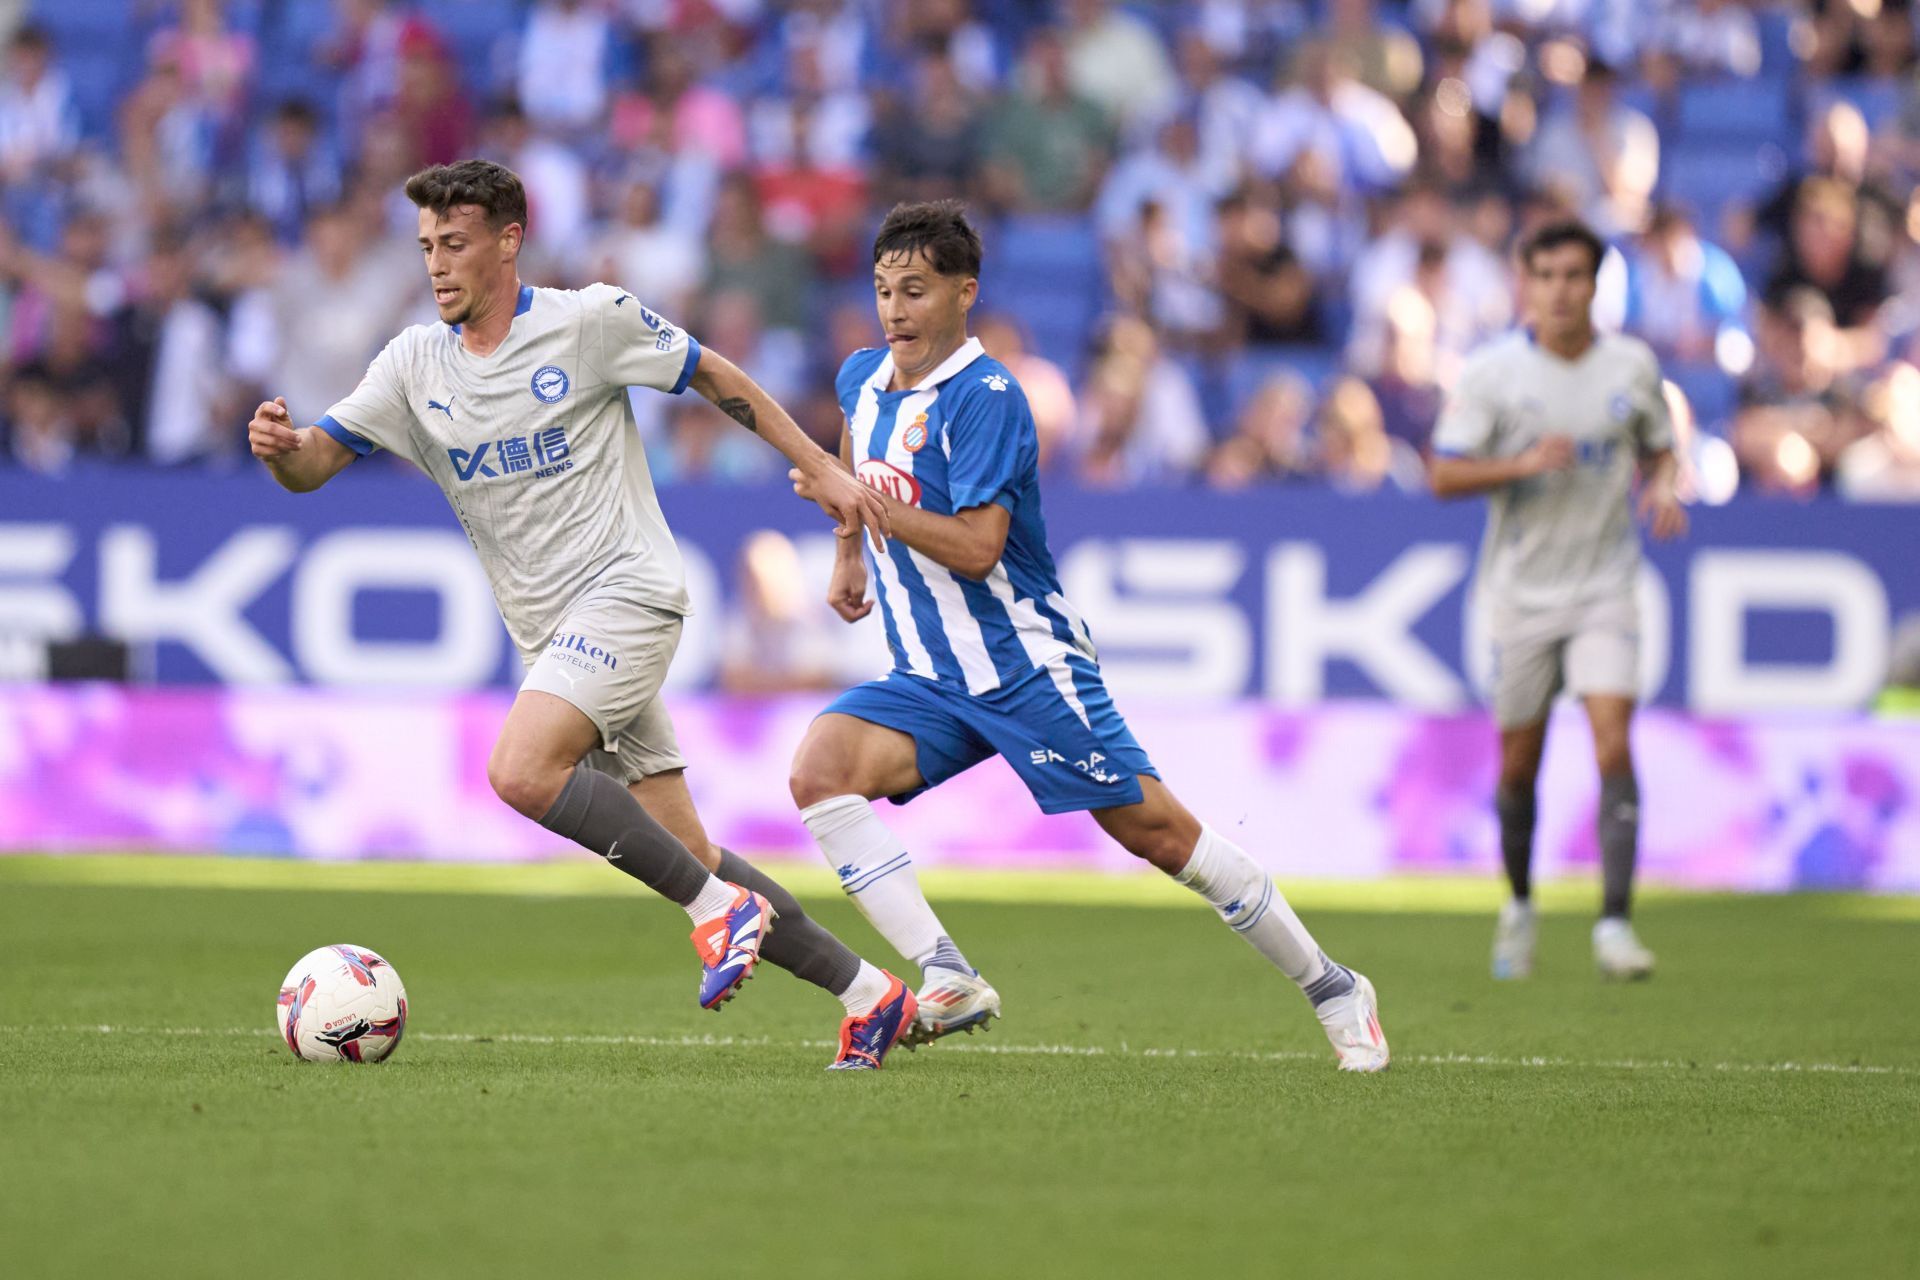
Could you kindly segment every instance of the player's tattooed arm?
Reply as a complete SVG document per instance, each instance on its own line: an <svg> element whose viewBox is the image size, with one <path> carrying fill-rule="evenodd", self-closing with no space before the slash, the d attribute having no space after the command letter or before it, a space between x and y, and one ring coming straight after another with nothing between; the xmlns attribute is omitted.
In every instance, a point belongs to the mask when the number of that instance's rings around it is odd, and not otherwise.
<svg viewBox="0 0 1920 1280"><path fill-rule="evenodd" d="M704 353L689 385L728 416L761 437L787 457L795 469L814 482L808 494L834 521L837 535L854 539L864 531L880 549L891 532L887 511L879 495L859 481L831 455L810 439L774 399L727 358L708 348Z"/></svg>
<svg viewBox="0 0 1920 1280"><path fill-rule="evenodd" d="M758 434L756 413L751 402L743 397L728 397L717 402L717 407L723 412L750 431Z"/></svg>

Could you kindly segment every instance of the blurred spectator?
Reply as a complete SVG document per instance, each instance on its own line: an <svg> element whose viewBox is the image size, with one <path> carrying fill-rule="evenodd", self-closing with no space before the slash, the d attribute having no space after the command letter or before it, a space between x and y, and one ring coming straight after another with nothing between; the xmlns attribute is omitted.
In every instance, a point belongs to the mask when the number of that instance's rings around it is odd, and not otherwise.
<svg viewBox="0 0 1920 1280"><path fill-rule="evenodd" d="M1416 180L1394 206L1389 229L1369 244L1353 268L1349 293L1355 314L1348 350L1348 365L1363 376L1374 375L1384 358L1388 306L1409 286L1424 294L1436 316L1435 345L1442 382L1473 347L1512 324L1513 288L1507 265L1467 230L1463 219L1435 182Z"/></svg>
<svg viewBox="0 0 1920 1280"><path fill-rule="evenodd" d="M348 139L357 139L369 118L390 108L399 90L401 44L409 30L425 26L423 21L400 13L389 0L334 0L335 26L314 53L314 61L335 76L339 85L336 107L343 132Z"/></svg>
<svg viewBox="0 0 1920 1280"><path fill-rule="evenodd" d="M1174 105L1178 86L1166 49L1151 27L1141 19L1115 7L1110 0L1066 0L1063 6L1065 21L1064 38L1069 80L1076 94L1100 107L1110 119L1121 126L1162 117Z"/></svg>
<svg viewBox="0 0 1920 1280"><path fill-rule="evenodd" d="M991 199L1001 207L1020 212L1072 212L1086 210L1099 186L1111 147L1112 133L1099 106L1077 94L1069 84L1065 51L1058 35L1044 28L1034 34L1017 77L1019 88L995 107L985 129L987 162L986 187Z"/></svg>
<svg viewBox="0 0 1920 1280"><path fill-rule="evenodd" d="M1297 82L1274 98L1260 119L1253 145L1254 168L1263 176L1276 179L1295 167L1303 156L1311 154L1332 177L1335 187L1343 196L1387 189L1411 171L1417 155L1417 142L1411 127L1390 100L1356 80L1345 54L1322 40L1304 45L1299 58Z"/></svg>
<svg viewBox="0 0 1920 1280"><path fill-rule="evenodd" d="M1199 466L1207 450L1209 438L1198 394L1182 367L1165 356L1150 325L1134 317L1117 317L1110 323L1098 347L1088 382L1080 397L1083 420L1075 442L1079 445L1078 474L1088 484L1109 487L1183 480Z"/></svg>
<svg viewBox="0 0 1920 1280"><path fill-rule="evenodd" d="M110 264L107 220L95 212L84 210L75 213L63 227L57 253L45 257L9 240L4 272L21 283L10 310L6 358L12 363L25 363L45 356L53 343L56 329L70 322L80 326L90 353L103 357L110 348L110 328L105 318L122 305L126 290L120 273Z"/></svg>
<svg viewBox="0 0 1920 1280"><path fill-rule="evenodd" d="M705 272L705 247L697 238L662 220L658 192L646 182L636 181L624 185L614 220L598 237L589 255L588 275L595 280L619 284L661 314L679 320L689 314L694 293Z"/></svg>
<svg viewBox="0 0 1920 1280"><path fill-rule="evenodd" d="M1865 117L1855 105L1843 100L1832 103L1810 123L1805 141L1805 163L1770 192L1751 212L1736 212L1730 220L1729 248L1740 254L1753 247L1757 260L1768 261L1785 247L1790 236L1793 217L1803 187L1823 179L1839 183L1853 194L1861 242L1871 256L1884 260L1903 231L1904 210L1901 202L1871 170L1872 136Z"/></svg>
<svg viewBox="0 0 1920 1280"><path fill-rule="evenodd" d="M586 246L591 213L588 169L577 152L533 130L518 103L509 100L498 107L488 122L485 151L518 174L526 188L529 226L524 254L531 263L552 263L569 258Z"/></svg>
<svg viewBox="0 0 1920 1280"><path fill-rule="evenodd" d="M1647 48L1648 62L1662 64L1658 70L1648 69L1649 77L1670 85L1682 76L1697 77L1722 75L1748 79L1761 70L1762 56L1759 25L1751 8L1740 0L1692 0L1688 3L1668 4L1660 8Z"/></svg>
<svg viewBox="0 0 1920 1280"><path fill-rule="evenodd" d="M1078 411L1073 391L1065 374L1057 364L1028 350L1026 337L1016 322L1006 316L986 315L973 322L972 330L988 354L1008 368L1022 388L1034 421L1041 469L1048 470L1074 432Z"/></svg>
<svg viewBox="0 0 1920 1280"><path fill-rule="evenodd" d="M1315 407L1312 386L1299 374L1282 370L1263 382L1237 417L1232 434L1211 452L1204 469L1208 485L1221 489L1239 489L1254 484L1311 479L1317 470L1306 438Z"/></svg>
<svg viewBox="0 0 1920 1280"><path fill-rule="evenodd" d="M1137 232L1143 207L1150 202L1160 207L1185 253L1197 258L1208 255L1214 244L1214 205L1236 187L1236 168L1214 168L1200 148L1198 122L1191 114L1177 114L1160 123L1143 143L1131 149L1113 166L1102 187L1093 212L1096 229L1110 251Z"/></svg>
<svg viewBox="0 0 1920 1280"><path fill-rule="evenodd" d="M1249 176L1248 161L1254 132L1265 105L1264 94L1245 79L1229 73L1221 56L1198 26L1185 28L1177 39L1176 54L1181 84L1183 109L1191 112L1195 118L1202 167L1205 172L1231 176L1231 185L1238 185Z"/></svg>
<svg viewBox="0 0 1920 1280"><path fill-rule="evenodd" d="M1838 457L1835 477L1838 490L1849 498L1884 501L1920 501L1920 368L1900 360L1867 390L1863 405L1871 433L1845 447Z"/></svg>
<svg viewBox="0 0 1920 1280"><path fill-rule="evenodd" d="M719 88L702 81L694 50L667 36L657 36L647 44L647 74L638 86L623 92L613 105L609 126L610 140L624 151L647 144L674 155L693 153L703 155L720 171L729 171L745 163L747 156L747 132L744 112L737 101Z"/></svg>
<svg viewBox="0 0 1920 1280"><path fill-rule="evenodd" d="M1419 456L1408 443L1387 434L1380 405L1364 382L1352 377L1340 379L1322 401L1317 427L1323 476L1338 491L1367 494L1387 487L1405 493L1421 492L1426 486L1425 470Z"/></svg>
<svg viewBox="0 0 1920 1280"><path fill-rule="evenodd" d="M1226 302L1225 335L1227 346L1314 343L1324 337L1316 304L1315 281L1288 244L1278 212L1257 202L1244 190L1225 197L1216 208L1218 251L1216 278Z"/></svg>
<svg viewBox="0 0 1920 1280"><path fill-rule="evenodd" d="M790 98L757 102L753 118L755 178L767 228L779 240L805 244L825 274L844 275L868 265L860 252L866 239L867 179L859 152L869 124L866 100L854 93L828 93L818 78L818 63L809 50L797 55L807 69L797 70L793 80L802 87Z"/></svg>
<svg viewBox="0 0 1920 1280"><path fill-rule="evenodd" d="M1836 373L1845 374L1878 361L1886 352L1886 333L1876 322L1881 309L1891 295L1891 284L1884 262L1875 261L1860 241L1857 208L1852 192L1835 180L1816 180L1801 184L1795 206L1786 250L1764 292L1769 304L1777 306L1787 296L1808 291L1818 294L1832 313L1832 329L1821 339L1831 348L1821 355Z"/></svg>
<svg viewBox="0 0 1920 1280"><path fill-rule="evenodd" d="M521 36L517 74L517 96L528 118L537 127L567 131L583 130L602 121L608 100L607 70L613 39L609 16L599 5L579 0L535 0Z"/></svg>
<svg viewBox="0 0 1920 1280"><path fill-rule="evenodd" d="M251 36L228 27L225 0L180 0L178 26L161 29L153 38L152 56L155 61L164 60L177 67L186 93L221 126L237 123L246 103L256 60L256 50Z"/></svg>
<svg viewBox="0 0 1920 1280"><path fill-rule="evenodd" d="M743 367L768 394L783 404L795 401L803 393L808 367L804 334L791 329L766 327L757 296L748 289L732 288L709 294L701 318L701 342ZM770 467L780 459L768 449L764 461Z"/></svg>
<svg viewBox="0 0 1920 1280"><path fill-rule="evenodd" d="M1379 371L1365 383L1378 404L1385 433L1424 455L1443 401L1437 344L1437 316L1429 299L1410 285L1397 292L1385 308L1385 340Z"/></svg>
<svg viewBox="0 0 1920 1280"><path fill-rule="evenodd" d="M1213 264L1205 248L1191 243L1183 223L1158 201L1150 199L1140 206L1131 233L1110 237L1107 244L1110 275L1116 300L1127 309L1150 320L1166 344L1186 351L1201 345L1220 332L1225 313L1220 296L1213 285Z"/></svg>
<svg viewBox="0 0 1920 1280"><path fill-rule="evenodd" d="M1816 76L1853 76L1896 77L1911 69L1915 61L1915 32L1911 0L1877 0L1873 3L1855 3L1851 0L1811 0L1812 20L1807 29L1810 37L1802 46L1806 69Z"/></svg>
<svg viewBox="0 0 1920 1280"><path fill-rule="evenodd" d="M816 597L792 541L778 531L762 530L749 537L741 550L736 573L738 607L728 615L717 677L718 687L728 694L757 696L839 687L834 658L842 642L836 617L827 613Z"/></svg>
<svg viewBox="0 0 1920 1280"><path fill-rule="evenodd" d="M157 464L181 463L235 447L240 435L228 429L232 408L223 359L223 333L218 315L194 294L193 258L188 240L179 230L165 229L156 236L132 303L115 316L118 339L115 364L134 431L135 452Z"/></svg>
<svg viewBox="0 0 1920 1280"><path fill-rule="evenodd" d="M915 61L912 98L877 116L871 142L875 159L876 185L881 204L972 196L977 182L981 160L980 140L981 114L950 56L928 53Z"/></svg>
<svg viewBox="0 0 1920 1280"><path fill-rule="evenodd" d="M1650 344L1663 359L1695 363L1712 361L1722 331L1742 329L1747 300L1746 285L1733 258L1720 248L1699 238L1686 212L1670 206L1656 209L1645 233L1638 237L1627 254L1627 294L1624 327Z"/></svg>
<svg viewBox="0 0 1920 1280"><path fill-rule="evenodd" d="M1003 69L994 31L974 14L972 0L906 0L886 6L886 15L895 23L892 34L895 60L905 63L922 55L941 57L951 62L957 82L971 95L990 92L1002 78Z"/></svg>
<svg viewBox="0 0 1920 1280"><path fill-rule="evenodd" d="M1659 132L1647 115L1619 100L1615 69L1597 59L1588 62L1570 107L1546 117L1527 152L1527 173L1534 183L1556 188L1596 230L1608 237L1634 232L1644 224L1649 198L1659 178L1660 142Z"/></svg>
<svg viewBox="0 0 1920 1280"><path fill-rule="evenodd" d="M275 394L284 395L293 413L311 420L354 388L381 347L395 334L425 284L417 262L400 263L369 241L350 208L338 205L318 209L310 222L302 249L287 262L279 280L270 292L274 336L273 355L265 385Z"/></svg>
<svg viewBox="0 0 1920 1280"><path fill-rule="evenodd" d="M120 152L149 220L172 220L202 206L211 187L218 123L209 112L205 101L193 93L181 63L182 50L176 42L156 41L151 48L146 76L123 101L120 112Z"/></svg>
<svg viewBox="0 0 1920 1280"><path fill-rule="evenodd" d="M1395 19L1384 16L1373 0L1328 0L1329 43L1361 84L1388 99L1398 101L1409 99L1422 83L1423 59L1418 42Z"/></svg>
<svg viewBox="0 0 1920 1280"><path fill-rule="evenodd" d="M1731 436L1742 471L1761 490L1805 495L1817 489L1838 457L1860 434L1853 397L1847 384L1838 376L1833 358L1836 351L1834 312L1818 291L1799 289L1759 309L1756 334L1757 358L1742 385Z"/></svg>
<svg viewBox="0 0 1920 1280"><path fill-rule="evenodd" d="M656 484L706 481L730 483L766 482L785 475L783 459L762 441L700 398L676 397L664 405L667 418L665 442L649 450L649 462Z"/></svg>
<svg viewBox="0 0 1920 1280"><path fill-rule="evenodd" d="M342 194L342 175L337 157L322 143L319 120L311 104L292 99L277 106L256 141L246 172L246 203L269 219L283 243L297 243L312 209L336 202Z"/></svg>
<svg viewBox="0 0 1920 1280"><path fill-rule="evenodd" d="M411 23L402 32L397 86L390 113L411 146L414 166L451 163L465 156L473 145L474 115L470 97L463 91L455 65L442 39L431 28Z"/></svg>
<svg viewBox="0 0 1920 1280"><path fill-rule="evenodd" d="M734 174L722 180L708 242L708 267L704 290L710 294L739 289L755 296L759 317L769 327L803 333L807 326L807 307L814 273L808 255L800 247L769 236L753 182L744 175Z"/></svg>
<svg viewBox="0 0 1920 1280"><path fill-rule="evenodd" d="M68 159L79 141L79 121L67 75L52 64L52 45L45 31L35 26L23 26L7 43L4 80L0 80L0 187L28 183L45 175Z"/></svg>

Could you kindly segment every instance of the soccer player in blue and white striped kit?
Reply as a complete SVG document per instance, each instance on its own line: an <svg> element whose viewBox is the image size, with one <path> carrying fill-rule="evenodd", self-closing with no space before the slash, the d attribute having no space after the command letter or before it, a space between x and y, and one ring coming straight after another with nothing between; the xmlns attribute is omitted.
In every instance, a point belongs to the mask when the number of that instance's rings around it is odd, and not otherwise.
<svg viewBox="0 0 1920 1280"><path fill-rule="evenodd" d="M869 804L882 796L901 804L997 753L1009 762L1045 813L1087 810L1118 843L1196 892L1307 995L1345 1071L1379 1071L1390 1061L1370 981L1326 957L1257 861L1190 813L1166 786L1108 697L1089 630L1062 593L1044 532L1034 422L1016 378L967 334L967 314L977 298L982 246L960 203L948 201L895 207L874 242L874 285L887 347L851 354L837 377L837 393L846 419L842 457L863 481L885 496L893 540L869 561L855 538L840 541L829 601L848 622L867 616L869 563L894 663L888 676L845 692L814 721L795 758L790 785L804 820L857 906L892 945L924 969L917 1021L904 1041L913 1045L984 1024L1000 1013L1000 996L966 961L921 893L908 851ZM793 472L796 492L811 499L818 478Z"/></svg>

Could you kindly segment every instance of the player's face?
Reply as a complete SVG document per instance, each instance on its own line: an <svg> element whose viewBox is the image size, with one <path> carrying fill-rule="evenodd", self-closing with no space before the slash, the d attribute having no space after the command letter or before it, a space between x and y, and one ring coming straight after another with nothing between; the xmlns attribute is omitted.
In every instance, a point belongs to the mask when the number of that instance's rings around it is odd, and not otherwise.
<svg viewBox="0 0 1920 1280"><path fill-rule="evenodd" d="M488 226L483 210L475 206L459 206L443 216L430 209L419 210L419 244L424 257L440 319L446 324L465 324L478 312L512 287L521 229L516 222L498 231Z"/></svg>
<svg viewBox="0 0 1920 1280"><path fill-rule="evenodd" d="M896 369L906 375L931 371L965 341L967 315L977 295L977 282L973 277L940 275L921 250L908 255L893 255L876 263L874 276L877 310Z"/></svg>
<svg viewBox="0 0 1920 1280"><path fill-rule="evenodd" d="M1596 270L1586 247L1572 242L1536 252L1527 263L1524 281L1524 301L1528 320L1542 338L1550 342L1579 337L1591 327L1591 311L1596 289Z"/></svg>

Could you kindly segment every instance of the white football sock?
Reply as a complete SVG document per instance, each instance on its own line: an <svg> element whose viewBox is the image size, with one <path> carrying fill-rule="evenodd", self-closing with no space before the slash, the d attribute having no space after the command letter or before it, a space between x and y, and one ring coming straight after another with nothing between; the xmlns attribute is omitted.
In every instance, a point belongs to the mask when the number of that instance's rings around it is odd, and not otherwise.
<svg viewBox="0 0 1920 1280"><path fill-rule="evenodd" d="M922 893L909 856L902 842L874 813L869 802L860 796L843 794L803 809L800 815L855 905L871 924L903 956L920 965L933 956L946 933Z"/></svg>
<svg viewBox="0 0 1920 1280"><path fill-rule="evenodd" d="M1316 943L1265 870L1244 851L1203 825L1201 836L1185 868L1174 879L1201 895L1229 925L1304 990L1322 977L1329 965Z"/></svg>
<svg viewBox="0 0 1920 1280"><path fill-rule="evenodd" d="M873 1012L891 989L889 978L884 972L862 959L858 972L849 987L838 996L845 1007L849 1017L863 1017Z"/></svg>
<svg viewBox="0 0 1920 1280"><path fill-rule="evenodd" d="M737 887L709 874L707 882L693 900L685 905L685 909L695 925L704 923L717 917L731 908L737 896Z"/></svg>

